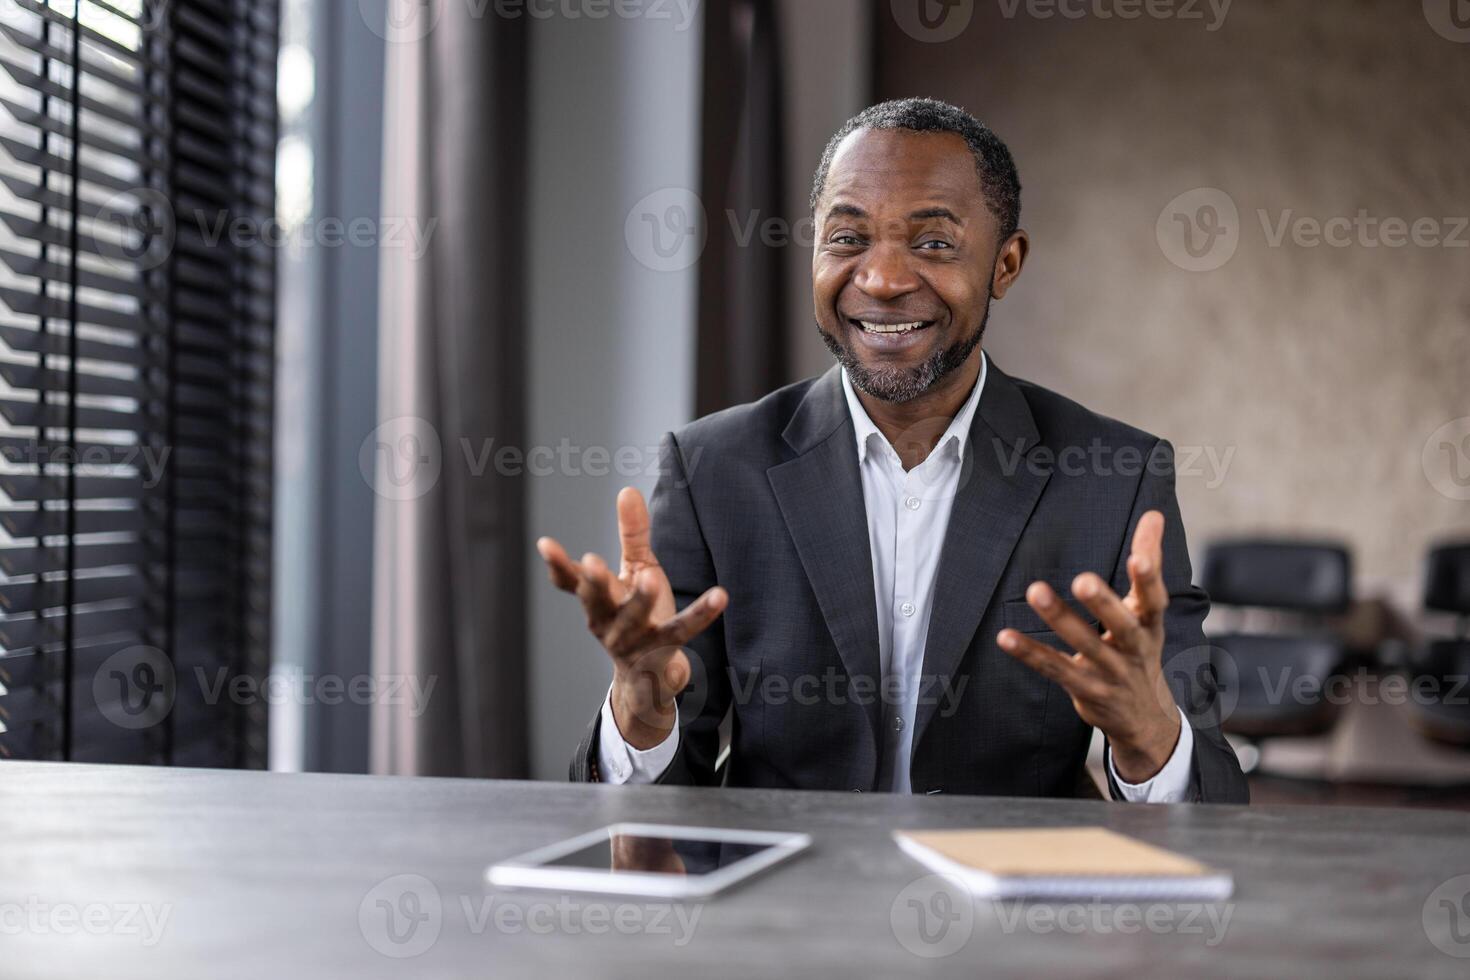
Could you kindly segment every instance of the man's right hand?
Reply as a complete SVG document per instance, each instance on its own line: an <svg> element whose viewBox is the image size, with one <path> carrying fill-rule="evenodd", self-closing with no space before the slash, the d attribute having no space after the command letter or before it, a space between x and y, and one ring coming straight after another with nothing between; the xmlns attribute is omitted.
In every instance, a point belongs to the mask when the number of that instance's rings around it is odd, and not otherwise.
<svg viewBox="0 0 1470 980"><path fill-rule="evenodd" d="M580 598L590 631L599 639L614 663L614 676L610 700L617 726L628 744L641 751L653 748L666 739L677 721L675 698L689 682L692 668L681 647L708 628L724 609L729 597L718 585L678 612L669 580L654 555L651 544L649 511L640 492L625 487L616 498L622 560L616 577L603 559L590 552L576 563L558 542L546 536L538 540L537 546L555 586Z"/></svg>

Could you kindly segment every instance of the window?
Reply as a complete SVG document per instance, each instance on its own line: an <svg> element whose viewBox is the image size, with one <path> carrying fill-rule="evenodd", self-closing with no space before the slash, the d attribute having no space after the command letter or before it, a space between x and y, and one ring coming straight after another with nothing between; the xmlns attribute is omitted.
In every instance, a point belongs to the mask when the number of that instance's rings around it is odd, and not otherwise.
<svg viewBox="0 0 1470 980"><path fill-rule="evenodd" d="M268 237L274 210L277 10L274 0L7 0L0 4L0 727L0 757L229 766L262 766L265 755L265 703L260 693L269 665L274 253Z"/></svg>

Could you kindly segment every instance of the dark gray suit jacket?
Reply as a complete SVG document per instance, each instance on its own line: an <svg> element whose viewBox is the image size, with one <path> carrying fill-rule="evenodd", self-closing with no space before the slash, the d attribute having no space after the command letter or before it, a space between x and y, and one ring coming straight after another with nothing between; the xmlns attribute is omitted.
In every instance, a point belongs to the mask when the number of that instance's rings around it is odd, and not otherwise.
<svg viewBox="0 0 1470 980"><path fill-rule="evenodd" d="M651 503L654 552L670 578L680 608L717 583L731 596L723 618L689 646L695 679L680 698L681 747L660 783L872 791L891 726L885 720L871 557L855 436L836 367L824 375L692 423L664 439L662 469ZM1081 720L1064 690L1003 653L994 642L999 629L1011 627L1064 647L1023 599L1028 583L1043 579L1068 598L1074 574L1093 569L1123 595L1129 588L1125 564L1134 526L1145 511L1158 508L1165 515L1164 573L1170 592L1164 661L1169 683L1194 728L1194 799L1246 803L1249 791L1236 757L1219 730L1217 692L1202 627L1209 599L1191 583L1191 569L1174 489L1172 449L1158 438L1098 415L1047 389L1006 376L992 361L974 420L938 570L913 736L912 792L1065 797L1080 791L1092 728ZM573 780L596 779L598 723L595 717L571 762ZM733 710L730 755L717 771L720 721Z"/></svg>

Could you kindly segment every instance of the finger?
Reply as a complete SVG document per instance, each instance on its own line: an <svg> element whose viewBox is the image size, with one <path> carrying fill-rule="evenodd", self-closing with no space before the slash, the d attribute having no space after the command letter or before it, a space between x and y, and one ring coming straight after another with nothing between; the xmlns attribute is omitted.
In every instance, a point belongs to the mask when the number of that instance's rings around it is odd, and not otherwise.
<svg viewBox="0 0 1470 980"><path fill-rule="evenodd" d="M576 591L584 606L589 626L600 635L617 611L620 597L614 593L615 582L603 560L595 554L589 553L582 560L582 572Z"/></svg>
<svg viewBox="0 0 1470 980"><path fill-rule="evenodd" d="M1138 620L1111 588L1095 573L1084 573L1074 579L1072 589L1074 596L1086 606L1099 620L1111 635L1112 644L1105 641L1101 644L1103 650L1112 654L1115 647L1127 652L1135 651L1141 648L1142 634Z"/></svg>
<svg viewBox="0 0 1470 980"><path fill-rule="evenodd" d="M617 511L622 560L621 574L627 577L631 572L630 566L657 564L651 545L651 522L648 510L642 494L634 487L625 487L617 496Z"/></svg>
<svg viewBox="0 0 1470 980"><path fill-rule="evenodd" d="M615 606L621 606L628 596L631 586L626 586L614 575L604 559L595 553L589 553L583 557L583 569L593 575L598 581L606 586L610 597Z"/></svg>
<svg viewBox="0 0 1470 980"><path fill-rule="evenodd" d="M1162 542L1165 522L1162 513L1149 510L1140 520L1135 532L1127 567L1132 586L1131 595L1137 618L1143 626L1151 628L1159 623L1168 604L1168 595L1162 574Z"/></svg>
<svg viewBox="0 0 1470 980"><path fill-rule="evenodd" d="M621 618L625 616L631 621L641 621L646 620L657 598L657 588L652 580L654 576L652 572L640 571L634 578L632 586L619 614Z"/></svg>
<svg viewBox="0 0 1470 980"><path fill-rule="evenodd" d="M555 539L548 537L541 537L536 544L538 552L546 563L551 581L557 588L570 593L575 593L582 571L580 565L570 559L561 545Z"/></svg>
<svg viewBox="0 0 1470 980"><path fill-rule="evenodd" d="M602 637L605 647L615 655L624 655L643 645L640 641L653 630L648 616L655 600L655 592L651 583L647 581L648 573L640 573L626 600L619 609Z"/></svg>
<svg viewBox="0 0 1470 980"><path fill-rule="evenodd" d="M1058 635L1066 645L1090 658L1103 662L1105 658L1101 651L1103 645L1097 630L1081 618L1045 582L1032 582L1026 593L1027 601L1033 609Z"/></svg>
<svg viewBox="0 0 1470 980"><path fill-rule="evenodd" d="M683 646L710 626L726 606L728 599L727 592L718 586L709 590L689 605L676 616L660 626L655 632L658 644L668 646Z"/></svg>
<svg viewBox="0 0 1470 980"><path fill-rule="evenodd" d="M1004 629L997 636L997 641L1002 650L1043 676L1060 684L1073 696L1097 697L1096 682L1081 665L1079 660L1013 629Z"/></svg>

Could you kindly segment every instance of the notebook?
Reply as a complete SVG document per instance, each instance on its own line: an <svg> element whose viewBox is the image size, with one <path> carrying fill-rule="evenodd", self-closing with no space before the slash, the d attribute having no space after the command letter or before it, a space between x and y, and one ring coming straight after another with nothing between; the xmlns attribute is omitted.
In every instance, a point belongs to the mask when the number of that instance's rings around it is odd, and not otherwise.
<svg viewBox="0 0 1470 980"><path fill-rule="evenodd" d="M901 849L936 872L958 878L977 896L997 898L1090 898L1218 901L1230 897L1234 883L1229 873L1099 827L1035 829L898 831L893 836Z"/></svg>

